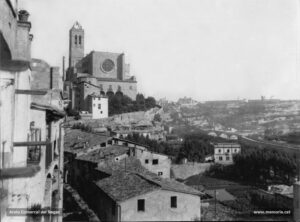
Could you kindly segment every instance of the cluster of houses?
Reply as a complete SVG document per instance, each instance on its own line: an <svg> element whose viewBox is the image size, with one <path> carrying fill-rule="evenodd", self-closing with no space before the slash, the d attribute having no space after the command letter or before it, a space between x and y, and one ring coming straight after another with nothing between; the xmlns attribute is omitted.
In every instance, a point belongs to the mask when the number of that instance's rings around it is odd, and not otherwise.
<svg viewBox="0 0 300 222"><path fill-rule="evenodd" d="M190 187L171 179L171 161L168 156L150 151L148 147L126 140L105 135L89 133L84 133L89 135L80 134L78 130L71 130L66 132L65 145L65 181L75 188L95 212L102 221L170 221L174 220L189 221L201 218L201 197L202 193Z"/></svg>

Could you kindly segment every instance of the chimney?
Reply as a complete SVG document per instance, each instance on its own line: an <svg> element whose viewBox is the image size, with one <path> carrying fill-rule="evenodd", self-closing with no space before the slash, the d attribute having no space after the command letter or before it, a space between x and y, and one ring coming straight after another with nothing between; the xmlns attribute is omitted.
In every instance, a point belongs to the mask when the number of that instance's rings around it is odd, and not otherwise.
<svg viewBox="0 0 300 222"><path fill-rule="evenodd" d="M60 84L60 80L61 82L62 80L59 76L59 67L51 67L50 70L50 89L61 89L62 83L62 81Z"/></svg>
<svg viewBox="0 0 300 222"><path fill-rule="evenodd" d="M34 36L30 34L31 27L31 23L28 21L29 13L25 10L20 10L18 14L19 19L17 23L16 51L16 55L14 59L21 60L30 61L31 59L31 42Z"/></svg>

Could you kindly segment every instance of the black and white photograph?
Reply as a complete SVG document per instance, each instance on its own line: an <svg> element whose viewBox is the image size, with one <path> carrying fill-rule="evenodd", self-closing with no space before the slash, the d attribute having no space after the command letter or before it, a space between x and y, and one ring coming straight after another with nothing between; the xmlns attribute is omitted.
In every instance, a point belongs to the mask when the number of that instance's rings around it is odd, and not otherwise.
<svg viewBox="0 0 300 222"><path fill-rule="evenodd" d="M83 222L182 221L277 221L300 222L300 0L0 0L0 222Z"/></svg>

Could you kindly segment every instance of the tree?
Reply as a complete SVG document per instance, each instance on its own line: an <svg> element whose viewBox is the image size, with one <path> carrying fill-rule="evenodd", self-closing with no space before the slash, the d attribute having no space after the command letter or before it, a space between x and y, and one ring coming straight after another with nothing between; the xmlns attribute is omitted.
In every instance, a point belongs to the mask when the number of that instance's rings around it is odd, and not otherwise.
<svg viewBox="0 0 300 222"><path fill-rule="evenodd" d="M147 97L145 101L145 105L147 109L154 108L156 105L156 101L154 97Z"/></svg>
<svg viewBox="0 0 300 222"><path fill-rule="evenodd" d="M157 122L161 122L161 120L162 120L160 115L158 112L156 115L155 113L153 120Z"/></svg>
<svg viewBox="0 0 300 222"><path fill-rule="evenodd" d="M145 108L145 99L143 94L137 94L136 99L136 103L138 110L145 110L146 106Z"/></svg>

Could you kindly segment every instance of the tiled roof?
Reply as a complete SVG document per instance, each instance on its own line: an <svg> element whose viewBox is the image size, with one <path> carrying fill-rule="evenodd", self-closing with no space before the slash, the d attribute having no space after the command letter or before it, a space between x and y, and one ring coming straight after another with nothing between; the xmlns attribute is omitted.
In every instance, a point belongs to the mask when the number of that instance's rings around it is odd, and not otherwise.
<svg viewBox="0 0 300 222"><path fill-rule="evenodd" d="M172 179L162 178L154 174L141 174L139 175L149 181L153 182L159 185L162 189L172 191L184 193L199 195L203 194L201 193L197 190L184 184Z"/></svg>
<svg viewBox="0 0 300 222"><path fill-rule="evenodd" d="M217 189L215 190L207 190L206 193L210 195L212 197L214 197L216 194L216 199L219 201L231 201L236 199L236 198L224 189Z"/></svg>
<svg viewBox="0 0 300 222"><path fill-rule="evenodd" d="M100 144L106 142L110 139L110 137L105 135L101 135L89 132L85 132L78 129L68 129L65 131L64 144L64 149L66 152L77 153L82 151L86 148L89 148Z"/></svg>
<svg viewBox="0 0 300 222"><path fill-rule="evenodd" d="M127 171L143 173L147 171L141 164L140 160L139 160L134 157L128 157L118 161L117 161L110 159L103 161L99 167L94 170L96 170L101 171L111 175L115 172L120 171Z"/></svg>
<svg viewBox="0 0 300 222"><path fill-rule="evenodd" d="M232 143L216 143L218 144L214 144L214 148L240 148L241 147L240 144Z"/></svg>
<svg viewBox="0 0 300 222"><path fill-rule="evenodd" d="M190 194L195 195L202 195L202 193L195 189L187 186L174 180L159 177L154 174L147 171L141 172L143 173L124 171L116 171L109 177L95 182L98 187L100 188L113 199L116 201L123 201L133 197L141 195L158 189L171 191Z"/></svg>
<svg viewBox="0 0 300 222"><path fill-rule="evenodd" d="M139 176L133 173L129 172L118 172L107 178L95 182L98 187L100 188L113 199L116 201L123 201L133 197L147 193L155 190L160 189L160 187L154 183L150 183L146 180L144 180Z"/></svg>
<svg viewBox="0 0 300 222"><path fill-rule="evenodd" d="M76 158L77 159L79 160L92 162L97 163L102 160L109 159L107 158L118 156L124 154L126 154L129 150L129 148L124 146L115 145L111 145L111 146L101 148L94 151L91 151L90 153L82 155Z"/></svg>

